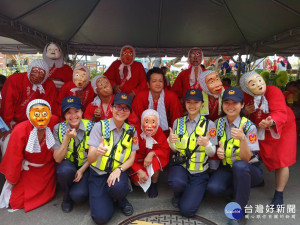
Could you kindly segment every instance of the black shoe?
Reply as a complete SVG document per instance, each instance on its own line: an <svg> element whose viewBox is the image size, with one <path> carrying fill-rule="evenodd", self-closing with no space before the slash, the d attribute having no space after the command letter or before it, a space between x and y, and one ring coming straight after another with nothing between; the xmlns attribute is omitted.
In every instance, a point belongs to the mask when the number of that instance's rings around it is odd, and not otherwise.
<svg viewBox="0 0 300 225"><path fill-rule="evenodd" d="M73 207L73 202L71 201L63 201L61 205L62 211L66 213L68 213L72 211Z"/></svg>
<svg viewBox="0 0 300 225"><path fill-rule="evenodd" d="M173 207L178 208L179 208L179 205L180 199L181 198L177 197L174 196L171 201L171 202L173 206Z"/></svg>
<svg viewBox="0 0 300 225"><path fill-rule="evenodd" d="M148 197L151 198L156 198L158 196L157 183L151 183L151 184L148 190Z"/></svg>
<svg viewBox="0 0 300 225"><path fill-rule="evenodd" d="M124 199L119 202L119 206L121 209L124 215L129 216L131 216L132 215L134 211L133 206L129 203L127 199L126 198Z"/></svg>
<svg viewBox="0 0 300 225"><path fill-rule="evenodd" d="M283 192L281 192L275 191L273 199L271 203L272 206L273 204L275 209L276 209L282 205L284 204L283 199Z"/></svg>

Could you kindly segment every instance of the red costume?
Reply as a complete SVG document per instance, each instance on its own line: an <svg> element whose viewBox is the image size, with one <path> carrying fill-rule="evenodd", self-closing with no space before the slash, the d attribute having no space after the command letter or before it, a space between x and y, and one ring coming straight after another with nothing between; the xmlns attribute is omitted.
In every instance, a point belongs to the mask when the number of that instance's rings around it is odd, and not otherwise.
<svg viewBox="0 0 300 225"><path fill-rule="evenodd" d="M112 86L116 85L120 85L121 92L127 93L128 94L132 92L136 94L143 90L148 89L146 79L146 74L143 66L141 63L134 61L133 62L130 66L131 70L131 78L128 80L126 80L127 72L124 72L124 78L125 79L121 80L119 72L119 66L121 65L121 61L119 60L115 60L104 74L110 81L110 82Z"/></svg>
<svg viewBox="0 0 300 225"><path fill-rule="evenodd" d="M58 112L56 90L54 83L50 80L46 80L42 85L46 94L40 94L39 90L33 91L32 89L32 85L29 80L26 72L24 73L17 73L10 76L6 81L1 92L2 98L1 108L0 111L0 115L8 126L13 120L17 123L27 120L26 111L27 104L31 101L35 99L41 99L45 100L50 103L52 114L58 115Z"/></svg>
<svg viewBox="0 0 300 225"><path fill-rule="evenodd" d="M56 68L55 65L50 69L49 74L50 74L49 79L54 80L59 80L64 82L65 83L73 80L73 71L71 67L67 65L62 65L64 66L60 68Z"/></svg>
<svg viewBox="0 0 300 225"><path fill-rule="evenodd" d="M180 72L171 88L171 91L175 92L180 100L183 99L186 93L189 89L198 89L202 90L200 84L196 82L192 87L190 84L190 80L189 82L191 72L192 70L192 66L191 68L184 70L181 72ZM206 70L202 68L202 72Z"/></svg>
<svg viewBox="0 0 300 225"><path fill-rule="evenodd" d="M252 121L257 125L261 120L267 118L269 115L275 121L276 127L269 128L276 130L276 129L281 138L276 139L271 136L270 130L266 129L265 135L265 139L259 141L260 149L259 153L269 171L270 171L284 167L288 167L292 165L296 162L296 157L297 143L296 130L295 117L291 109L286 105L284 97L280 89L274 86L266 86L266 91L264 95L268 101L269 109L269 113L265 114L261 109L257 109L255 113L251 114L249 118ZM245 93L245 104L253 104L253 97Z"/></svg>
<svg viewBox="0 0 300 225"><path fill-rule="evenodd" d="M144 160L148 153L152 151L156 152L155 153L155 157L154 155L152 162L152 166L154 171L161 170L168 164L170 151L169 145L165 136L162 130L159 126L158 129L156 133L152 138L156 140L157 144L154 144L152 149L150 149L146 148L146 141L139 136L139 149L136 153L135 159L134 163L131 168L131 178L133 182L138 182L139 180L137 175L137 171L141 169L146 172L148 177L147 169L144 166Z"/></svg>
<svg viewBox="0 0 300 225"><path fill-rule="evenodd" d="M56 183L54 162L53 155L53 151L48 149L46 143L46 133L40 145L41 149L41 153L30 153L25 150L30 133L33 129L33 125L28 120L19 124L13 129L10 140L8 144L6 152L0 166L0 172L4 174L7 181L10 183L14 184L9 202L12 209L18 209L25 208L25 212L32 210L50 201L55 195ZM22 170L22 164L24 159L31 163L40 164L44 164L43 166L37 167L29 165L29 170ZM51 130L58 121L58 117L52 117L48 126Z"/></svg>
<svg viewBox="0 0 300 225"><path fill-rule="evenodd" d="M113 95L108 106L106 113L105 114L101 103L101 106L100 104L101 110L101 118L97 118L96 122L99 122L97 121L108 119L113 117L111 106L114 98L114 95ZM99 106L95 106L91 103L89 103L84 113L84 118L90 120L93 118L95 109L99 108L97 107ZM128 119L128 124L129 124L135 127L139 127L140 126L140 122L136 114L132 111L129 116Z"/></svg>
<svg viewBox="0 0 300 225"><path fill-rule="evenodd" d="M59 104L60 106L62 101L65 97L70 96L76 96L80 98L82 103L82 108L83 112L84 112L88 105L88 104L92 102L95 96L95 94L90 82L89 83L84 89L83 92L83 96L78 96L78 92L80 91L77 91L75 95L74 94L74 92L70 92L72 88L76 88L76 86L73 81L72 81L65 83L60 90L60 93L58 98Z"/></svg>
<svg viewBox="0 0 300 225"><path fill-rule="evenodd" d="M177 97L173 92L166 89L164 89L165 97L164 101L165 107L166 115L168 119L168 127L172 127L174 121L178 118L183 116L183 111L182 106ZM146 90L139 93L134 99L132 104L132 108L138 117L139 118L141 118L142 113L147 109L149 108L149 103L148 98L150 90ZM153 105L154 106L154 110L158 110L157 109L158 102L154 102ZM168 136L169 129L165 131L165 134Z"/></svg>

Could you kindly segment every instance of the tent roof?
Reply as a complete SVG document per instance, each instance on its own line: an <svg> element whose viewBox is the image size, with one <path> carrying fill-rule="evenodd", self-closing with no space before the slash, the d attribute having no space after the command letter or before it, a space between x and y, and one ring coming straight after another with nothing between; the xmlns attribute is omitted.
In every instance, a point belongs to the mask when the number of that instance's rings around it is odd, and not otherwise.
<svg viewBox="0 0 300 225"><path fill-rule="evenodd" d="M68 53L108 55L118 55L121 47L126 44L134 45L138 56L181 56L187 53L189 48L196 46L202 47L205 56L242 54L253 54L259 56L264 56L272 54L300 54L300 5L300 1L296 0L169 0L93 0L86 1L77 0L0 0L1 4L0 11L0 36L9 37L41 51L49 41L55 41L62 45Z"/></svg>

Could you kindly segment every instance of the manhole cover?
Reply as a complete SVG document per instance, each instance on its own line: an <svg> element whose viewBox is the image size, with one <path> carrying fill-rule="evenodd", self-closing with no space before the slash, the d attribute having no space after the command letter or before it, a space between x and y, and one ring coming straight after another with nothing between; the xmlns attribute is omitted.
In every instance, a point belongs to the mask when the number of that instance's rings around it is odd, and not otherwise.
<svg viewBox="0 0 300 225"><path fill-rule="evenodd" d="M195 216L191 218L182 217L179 211L166 210L162 210L160 211L154 211L140 214L129 218L119 224L120 225L170 225L168 224L177 225L217 225L217 224L211 221L199 216L195 215Z"/></svg>

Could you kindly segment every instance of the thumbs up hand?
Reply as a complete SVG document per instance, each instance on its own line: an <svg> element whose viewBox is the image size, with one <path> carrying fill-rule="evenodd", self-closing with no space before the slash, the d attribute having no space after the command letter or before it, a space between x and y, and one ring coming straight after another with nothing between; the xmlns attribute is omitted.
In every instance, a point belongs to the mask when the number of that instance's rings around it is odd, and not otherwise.
<svg viewBox="0 0 300 225"><path fill-rule="evenodd" d="M96 151L97 156L101 156L105 155L105 154L108 150L106 146L104 144L104 138L103 135L101 138L101 142L97 148Z"/></svg>
<svg viewBox="0 0 300 225"><path fill-rule="evenodd" d="M208 145L209 143L209 135L207 132L206 136L202 136L200 135L197 139L197 144L201 146L205 146L204 147Z"/></svg>
<svg viewBox="0 0 300 225"><path fill-rule="evenodd" d="M259 127L265 129L272 126L273 125L273 121L271 117L272 116L268 116L267 118L262 120L258 125Z"/></svg>
<svg viewBox="0 0 300 225"><path fill-rule="evenodd" d="M173 133L172 127L171 129L169 126L170 133L168 138L170 143L176 143L178 139L178 135Z"/></svg>
<svg viewBox="0 0 300 225"><path fill-rule="evenodd" d="M246 124L247 123L243 124L243 126L239 128L232 128L231 130L231 134L232 138L242 140L246 137L245 136L243 129L245 128Z"/></svg>
<svg viewBox="0 0 300 225"><path fill-rule="evenodd" d="M225 154L222 142L220 140L219 142L219 146L217 150L217 155L219 159L223 160L225 158Z"/></svg>

